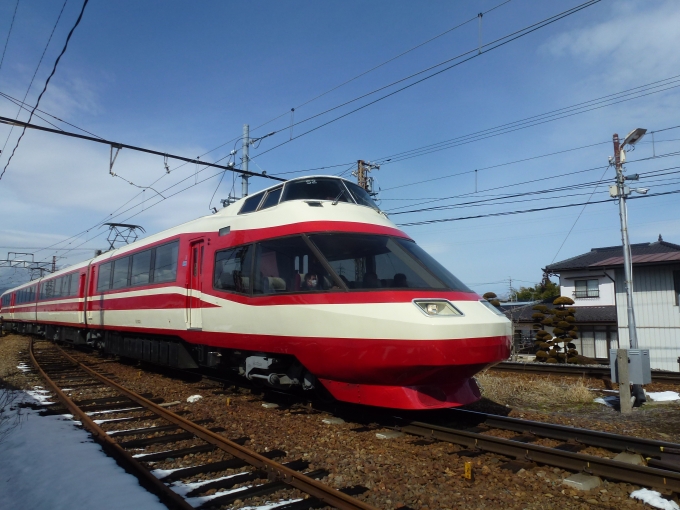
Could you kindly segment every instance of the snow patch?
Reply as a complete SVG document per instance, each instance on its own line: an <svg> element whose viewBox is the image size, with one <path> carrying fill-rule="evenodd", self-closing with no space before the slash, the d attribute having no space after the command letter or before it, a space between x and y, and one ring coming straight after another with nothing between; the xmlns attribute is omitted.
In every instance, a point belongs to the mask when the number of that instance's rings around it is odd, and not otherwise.
<svg viewBox="0 0 680 510"><path fill-rule="evenodd" d="M680 510L680 506L673 501L662 498L659 492L642 488L642 489L635 491L630 494L631 498L640 500L647 504L663 510Z"/></svg>
<svg viewBox="0 0 680 510"><path fill-rule="evenodd" d="M230 494L242 492L250 488L252 486L248 486L226 491L218 492L212 495L188 498L185 499L191 506L195 508L199 507L203 505L210 500ZM175 491L175 486L171 488Z"/></svg>
<svg viewBox="0 0 680 510"><path fill-rule="evenodd" d="M173 491L179 495L184 496L190 492L201 487L213 482L229 479L243 474L242 472L237 474L229 475L214 479L205 480L198 482L187 483L179 482L175 482L170 486ZM228 494L231 492L236 492L245 488L239 488L228 492L224 491L219 494L222 495ZM162 470L155 470L152 472L155 476L157 472L164 471Z"/></svg>
<svg viewBox="0 0 680 510"><path fill-rule="evenodd" d="M596 403L598 403L609 406L609 407L613 407L614 405L619 403L619 395L615 396L611 395L613 396L599 397L595 398L593 401Z"/></svg>
<svg viewBox="0 0 680 510"><path fill-rule="evenodd" d="M187 402L192 403L194 403L198 401L203 398L201 395L193 395L187 398Z"/></svg>
<svg viewBox="0 0 680 510"><path fill-rule="evenodd" d="M674 401L680 399L680 393L673 391L665 391L663 392L646 392L646 396L650 398L653 401L659 402L662 401Z"/></svg>
<svg viewBox="0 0 680 510"><path fill-rule="evenodd" d="M131 508L149 510L166 510L157 497L142 489L136 477L128 474L103 452L100 446L92 441L90 434L62 416L40 416L39 411L28 408L21 408L22 419L21 426L13 429L0 444L0 491L3 508L46 508L62 510L77 508L96 508L100 510L113 510L123 508ZM21 391L21 401L38 404L36 397Z"/></svg>
<svg viewBox="0 0 680 510"><path fill-rule="evenodd" d="M52 405L56 403L50 401L51 396L44 395L40 392L30 390L25 392L25 393L31 397L36 401L42 405Z"/></svg>
<svg viewBox="0 0 680 510"><path fill-rule="evenodd" d="M33 369L24 363L20 363L16 368L22 371L23 372L29 372Z"/></svg>

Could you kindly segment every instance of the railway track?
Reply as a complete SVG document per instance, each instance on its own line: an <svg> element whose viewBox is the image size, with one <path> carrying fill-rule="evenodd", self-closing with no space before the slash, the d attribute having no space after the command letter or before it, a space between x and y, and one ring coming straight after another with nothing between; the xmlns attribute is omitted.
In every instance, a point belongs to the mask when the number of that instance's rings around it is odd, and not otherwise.
<svg viewBox="0 0 680 510"><path fill-rule="evenodd" d="M448 418L442 417L440 424L411 421L402 418L395 428L403 432L431 440L445 441L465 447L463 451L457 452L457 456L474 457L484 453L494 453L508 458L505 467L514 470L531 467L540 464L556 467L577 473L582 472L614 481L625 482L652 487L680 494L680 444L645 439L571 427L461 410L451 410ZM640 454L643 466L592 454L578 453L588 448L618 453ZM448 420L456 426L442 425Z"/></svg>
<svg viewBox="0 0 680 510"><path fill-rule="evenodd" d="M155 494L170 508L183 510L227 506L235 501L274 496L270 508L293 510L328 507L351 510L376 510L376 508L353 497L368 490L357 486L336 490L317 480L329 474L324 469L308 470L308 461L296 460L281 463L276 460L286 456L286 452L276 450L259 453L243 446L248 438L229 439L220 434L225 430L216 427L208 428L210 420L193 421L168 409L175 403L163 403L149 395L140 395L122 386L110 378L79 362L53 343L42 341L38 351L31 340L29 354L32 362L49 387L58 397L64 410L50 409L48 413L70 412L117 461L140 479L141 484ZM177 469L161 470L153 468L156 463L185 457L189 464ZM81 391L83 399L73 400L63 391L66 387ZM193 463L202 454L211 454L210 461ZM92 416L100 413L108 419L95 420ZM191 482L198 474L204 479L199 482Z"/></svg>
<svg viewBox="0 0 680 510"><path fill-rule="evenodd" d="M539 363L527 363L506 361L493 366L490 370L509 372L516 372L544 374L566 375L601 379L610 377L610 369L609 365L599 366L587 365L589 366L577 365L562 365ZM680 383L680 372L672 372L656 370L652 370L652 381L657 382Z"/></svg>

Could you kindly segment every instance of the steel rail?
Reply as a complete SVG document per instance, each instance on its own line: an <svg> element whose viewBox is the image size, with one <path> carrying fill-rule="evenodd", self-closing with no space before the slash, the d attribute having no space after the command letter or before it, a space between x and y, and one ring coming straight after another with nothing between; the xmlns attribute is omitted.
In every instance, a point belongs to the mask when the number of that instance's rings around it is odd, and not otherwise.
<svg viewBox="0 0 680 510"><path fill-rule="evenodd" d="M646 456L658 456L662 454L672 453L676 454L680 453L680 444L621 435L587 429L566 426L520 419L471 411L452 409L454 416L459 415L466 419L494 428L529 434L541 437L573 442L618 451L631 451Z"/></svg>
<svg viewBox="0 0 680 510"><path fill-rule="evenodd" d="M680 473L651 467L635 465L589 455L574 453L547 447L510 440L482 434L465 431L419 422L411 422L397 428L403 432L423 437L449 442L471 448L533 462L549 465L576 472L582 472L614 480L680 492Z"/></svg>
<svg viewBox="0 0 680 510"><path fill-rule="evenodd" d="M266 472L270 479L281 481L306 493L340 510L378 510L376 507L356 499L255 452L223 437L162 407L131 391L112 380L102 375L76 360L57 346L63 355L70 361L76 364L89 374L125 395L131 400L148 409L166 420L178 425L183 429L237 458L241 459L249 464Z"/></svg>
<svg viewBox="0 0 680 510"><path fill-rule="evenodd" d="M69 398L46 373L36 359L33 347L32 337L29 344L29 352L31 361L41 376L63 404L74 416L78 418L85 428L89 430L94 439L112 456L118 460L129 470L137 474L148 489L159 497L170 509L193 510L192 506L183 498L177 494L152 474L145 467L118 444L98 425Z"/></svg>
<svg viewBox="0 0 680 510"><path fill-rule="evenodd" d="M539 373L543 374L546 373L564 375L579 376L602 379L610 377L610 365L598 366L568 365L563 365L536 363L526 363L505 361L491 367L491 370L513 372ZM680 373L652 370L652 382L675 382L680 383Z"/></svg>

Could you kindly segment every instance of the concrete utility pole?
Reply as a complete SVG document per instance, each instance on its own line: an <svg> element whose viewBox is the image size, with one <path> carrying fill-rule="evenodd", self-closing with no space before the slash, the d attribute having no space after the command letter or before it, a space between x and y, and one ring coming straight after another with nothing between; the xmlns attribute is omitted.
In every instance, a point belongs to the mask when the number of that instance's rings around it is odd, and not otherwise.
<svg viewBox="0 0 680 510"><path fill-rule="evenodd" d="M638 341L636 329L633 300L633 289L632 260L628 233L627 220L627 213L625 201L626 197L630 194L630 190L625 184L625 177L622 171L622 166L623 162L621 158L622 150L619 139L618 134L613 134L614 156L614 160L616 172L616 195L619 199L619 209L624 262L625 287L627 298L627 312L630 347L633 349L638 349Z"/></svg>
<svg viewBox="0 0 680 510"><path fill-rule="evenodd" d="M249 130L249 125L244 123L243 128L242 153L243 153L242 166L242 170L248 171L249 167L248 163L249 161L249 147L250 143ZM248 194L248 180L249 176L245 174L242 174L242 197L246 197Z"/></svg>
<svg viewBox="0 0 680 510"><path fill-rule="evenodd" d="M614 156L613 161L616 172L616 185L610 187L610 196L614 197L619 199L619 208L624 265L624 282L627 300L627 313L630 351L635 351L639 350L634 310L633 289L632 257L628 233L626 199L632 191L643 194L647 193L648 189L640 188L631 190L626 184L626 180L639 180L639 175L623 176L623 164L625 160L625 152L623 148L627 145L634 146L646 133L646 129L638 128L629 133L621 144L617 133L613 135ZM637 375L632 382L630 375L632 353L626 349L618 349L616 359L616 366L619 385L620 407L622 413L630 412L631 407L629 403L631 394L635 397L636 405L640 405L646 401L642 385L647 378L651 381L651 373L645 373L640 381ZM637 351L635 373L640 372L640 362L644 353ZM631 393L628 385L633 382ZM647 359L649 354L647 349L646 353Z"/></svg>

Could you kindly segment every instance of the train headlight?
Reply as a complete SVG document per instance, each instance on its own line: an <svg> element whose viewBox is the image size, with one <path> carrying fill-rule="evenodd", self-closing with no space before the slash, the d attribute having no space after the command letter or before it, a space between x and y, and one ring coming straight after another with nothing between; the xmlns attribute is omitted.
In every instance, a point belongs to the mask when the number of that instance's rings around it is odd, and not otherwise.
<svg viewBox="0 0 680 510"><path fill-rule="evenodd" d="M445 300L414 300L414 302L422 312L429 316L462 316L463 314L449 302Z"/></svg>

